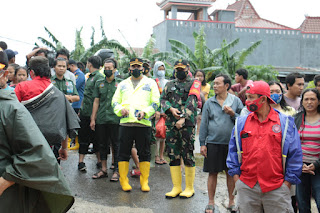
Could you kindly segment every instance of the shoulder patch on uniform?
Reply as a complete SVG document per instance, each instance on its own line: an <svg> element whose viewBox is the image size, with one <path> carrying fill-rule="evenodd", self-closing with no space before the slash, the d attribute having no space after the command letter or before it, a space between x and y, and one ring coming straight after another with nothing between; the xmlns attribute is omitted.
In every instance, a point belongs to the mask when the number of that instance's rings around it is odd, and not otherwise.
<svg viewBox="0 0 320 213"><path fill-rule="evenodd" d="M99 88L103 88L104 87L104 83L100 83Z"/></svg>
<svg viewBox="0 0 320 213"><path fill-rule="evenodd" d="M51 81L52 84L56 84L56 81L54 80Z"/></svg>
<svg viewBox="0 0 320 213"><path fill-rule="evenodd" d="M145 84L142 89L143 90L147 91L151 91L151 88L149 84Z"/></svg>

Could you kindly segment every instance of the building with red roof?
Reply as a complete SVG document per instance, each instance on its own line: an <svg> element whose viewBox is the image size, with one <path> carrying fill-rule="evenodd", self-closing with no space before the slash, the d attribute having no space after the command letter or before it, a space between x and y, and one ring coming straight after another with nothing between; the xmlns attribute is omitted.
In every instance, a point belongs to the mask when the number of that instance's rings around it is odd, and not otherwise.
<svg viewBox="0 0 320 213"><path fill-rule="evenodd" d="M306 16L306 17L304 21L299 28L300 29L302 33L320 33L320 17L314 17Z"/></svg>
<svg viewBox="0 0 320 213"><path fill-rule="evenodd" d="M188 45L191 49L194 49L194 39L192 35L194 31L199 31L200 27L204 26L207 39L207 46L212 49L219 48L224 39L229 42L238 38L241 40L236 49L248 48L254 42L261 40L262 42L252 55L248 57L246 64L251 65L272 65L276 67L281 67L282 70L287 67L291 69L295 67L312 68L320 69L320 17L314 17L306 16L306 18L299 28L295 29L266 19L261 17L249 0L237 0L225 9L215 9L210 15L207 10L214 5L215 0L164 0L157 4L164 13L164 21L154 26L154 34L157 40L156 47L161 51L170 51L171 47L168 39L175 39L183 42ZM178 13L190 13L187 19L178 19Z"/></svg>

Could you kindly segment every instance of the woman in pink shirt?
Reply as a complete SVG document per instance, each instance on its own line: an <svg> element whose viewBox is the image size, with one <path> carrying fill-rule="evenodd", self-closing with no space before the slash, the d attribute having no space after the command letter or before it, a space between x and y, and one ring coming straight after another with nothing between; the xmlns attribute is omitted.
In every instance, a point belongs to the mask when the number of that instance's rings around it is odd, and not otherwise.
<svg viewBox="0 0 320 213"><path fill-rule="evenodd" d="M302 213L306 212L307 213L311 212L310 201L311 193L314 198L317 205L318 211L320 211L320 160L319 162L320 153L320 96L319 92L315 89L306 89L302 94L301 104L302 112L298 113L295 119L295 122L299 130L301 145L303 156L303 163L302 174L300 178L301 183L297 185L296 195L298 203L299 212Z"/></svg>

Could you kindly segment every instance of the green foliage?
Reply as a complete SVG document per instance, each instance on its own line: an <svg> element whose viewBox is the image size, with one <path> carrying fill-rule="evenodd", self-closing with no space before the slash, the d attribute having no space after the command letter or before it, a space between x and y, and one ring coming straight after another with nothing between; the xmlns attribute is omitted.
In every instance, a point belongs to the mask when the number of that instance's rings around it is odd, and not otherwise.
<svg viewBox="0 0 320 213"><path fill-rule="evenodd" d="M234 77L236 70L242 67L243 67L244 63L246 59L261 43L261 41L258 41L252 44L249 48L241 50L242 51L236 51L230 56L229 52L230 48L232 48L237 44L239 43L239 39L237 39L228 44L225 39L222 43L221 50L218 52L222 53L218 55L218 64L220 61L220 66L224 67L223 68L220 72L227 74L231 77Z"/></svg>
<svg viewBox="0 0 320 213"><path fill-rule="evenodd" d="M306 89L313 88L315 88L316 87L314 83L314 81L309 81L308 85L307 85Z"/></svg>
<svg viewBox="0 0 320 213"><path fill-rule="evenodd" d="M206 43L206 37L203 25L198 33L196 32L192 33L195 40L195 51L193 52L188 46L182 42L173 39L169 39L169 43L171 44L171 52L162 52L152 55L155 60L167 61L169 64L173 64L179 59L184 59L188 60L192 73L198 69L202 69L206 72L213 71L220 69L221 67L215 66L213 57L215 56L207 46Z"/></svg>
<svg viewBox="0 0 320 213"><path fill-rule="evenodd" d="M85 46L84 48L81 36L81 33L83 29L83 27L81 27L80 30L76 30L75 47L75 48L71 53L71 55L73 59L78 61L85 50Z"/></svg>
<svg viewBox="0 0 320 213"><path fill-rule="evenodd" d="M248 79L255 81L260 80L264 80L262 81L268 82L273 80L277 80L277 77L279 73L270 65L266 66L265 65L262 65L258 66L245 66L245 69L247 69L249 74Z"/></svg>
<svg viewBox="0 0 320 213"><path fill-rule="evenodd" d="M202 26L198 32L194 32L193 35L195 42L195 51L193 51L185 44L177 40L169 39L169 43L171 44L171 52L161 52L153 55L153 58L162 61L166 61L170 64L172 64L179 59L185 59L189 61L190 67L193 72L198 69L202 69L206 74L207 81L212 81L218 73L223 73L228 75L232 78L234 77L235 71L243 66L246 59L261 43L261 41L257 41L247 48L242 50L235 51L232 55L229 53L230 49L235 47L239 43L239 39L234 40L229 43L224 39L220 47L212 50L207 47L206 42L206 35L204 31L204 26Z"/></svg>
<svg viewBox="0 0 320 213"><path fill-rule="evenodd" d="M155 41L156 43L155 37L153 34L150 39L148 41L145 47L144 48L143 52L141 56L141 57L145 59L149 59L151 62L152 58L153 50L155 46Z"/></svg>

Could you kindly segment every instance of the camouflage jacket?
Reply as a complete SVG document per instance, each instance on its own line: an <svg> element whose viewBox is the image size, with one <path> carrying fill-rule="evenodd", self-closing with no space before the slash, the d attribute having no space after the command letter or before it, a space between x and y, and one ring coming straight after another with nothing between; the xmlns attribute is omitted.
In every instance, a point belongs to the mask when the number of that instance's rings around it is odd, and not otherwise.
<svg viewBox="0 0 320 213"><path fill-rule="evenodd" d="M178 120L172 115L172 113L168 110L172 107L177 109L184 115L186 120L185 122L185 126L195 126L196 122L197 110L198 101L196 96L194 95L189 96L189 92L192 85L194 81L194 79L188 76L186 81L181 82L177 79L168 82L163 90L160 100L162 110L166 113L168 117L166 121L166 125L173 127Z"/></svg>

